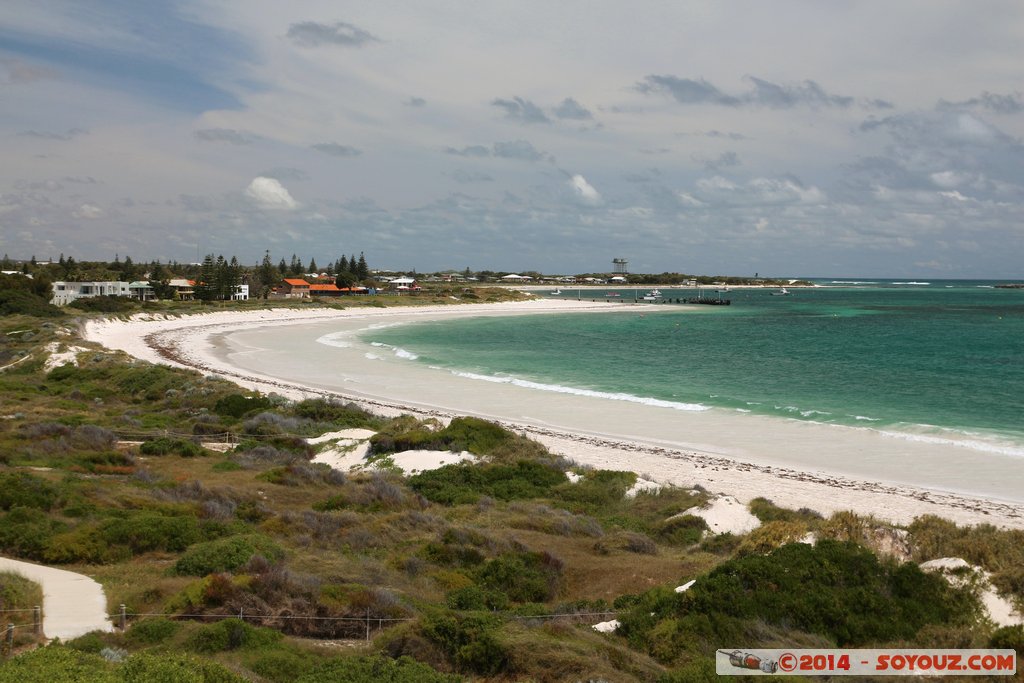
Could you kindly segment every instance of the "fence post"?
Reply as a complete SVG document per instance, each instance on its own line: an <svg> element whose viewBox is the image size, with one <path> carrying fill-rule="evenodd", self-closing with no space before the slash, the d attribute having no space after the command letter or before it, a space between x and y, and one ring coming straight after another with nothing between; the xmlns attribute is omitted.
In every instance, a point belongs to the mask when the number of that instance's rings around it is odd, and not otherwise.
<svg viewBox="0 0 1024 683"><path fill-rule="evenodd" d="M13 623L8 623L6 632L5 643L5 652L7 657L10 657L13 653L14 631L15 627Z"/></svg>
<svg viewBox="0 0 1024 683"><path fill-rule="evenodd" d="M366 640L369 641L370 639L370 619L369 614L370 610L367 607L366 614Z"/></svg>
<svg viewBox="0 0 1024 683"><path fill-rule="evenodd" d="M33 632L37 637L41 635L41 606L34 606L33 611Z"/></svg>
<svg viewBox="0 0 1024 683"><path fill-rule="evenodd" d="M122 603L119 607L119 628L123 633L126 629L126 605Z"/></svg>

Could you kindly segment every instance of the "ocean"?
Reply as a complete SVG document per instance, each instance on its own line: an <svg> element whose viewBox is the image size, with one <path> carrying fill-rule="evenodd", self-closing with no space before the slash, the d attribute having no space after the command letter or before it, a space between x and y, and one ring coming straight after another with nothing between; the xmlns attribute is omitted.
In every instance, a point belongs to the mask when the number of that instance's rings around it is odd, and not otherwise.
<svg viewBox="0 0 1024 683"><path fill-rule="evenodd" d="M620 315L589 314L495 317L416 323L363 331L360 340L391 350L409 362L480 381L512 383L539 391L581 394L692 411L727 411L871 429L920 441L955 442L995 454L1024 457L1024 290L997 289L994 282L859 278L815 280L819 287L791 289L790 296L772 296L770 290L734 290L720 295L733 305L683 308L670 305L631 307ZM615 301L634 299L634 289L568 289L559 296L577 298ZM666 297L694 296L695 289L661 289Z"/></svg>

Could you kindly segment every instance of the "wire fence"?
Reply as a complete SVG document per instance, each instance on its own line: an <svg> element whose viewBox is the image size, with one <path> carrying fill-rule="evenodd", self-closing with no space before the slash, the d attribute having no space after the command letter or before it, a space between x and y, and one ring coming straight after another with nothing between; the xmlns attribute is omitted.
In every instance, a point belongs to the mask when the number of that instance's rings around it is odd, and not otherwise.
<svg viewBox="0 0 1024 683"><path fill-rule="evenodd" d="M130 611L122 604L118 612L106 615L119 631L125 631L132 621L148 618L213 621L232 619L255 622L308 621L362 625L359 630L369 642L372 633L399 623L418 620L417 616L396 617L374 616L368 611L364 616L337 616L247 613L241 608L238 613L188 613L138 612ZM11 621L3 628L0 643L0 654L8 658L14 651L16 631L31 631L32 637L28 642L37 642L43 638L43 614L40 607L20 609L0 609L0 614L16 614L33 613L33 621L18 623ZM527 621L564 619L568 620L591 619L616 615L617 611L591 611L587 612L563 612L528 615L499 612L493 613L511 620Z"/></svg>

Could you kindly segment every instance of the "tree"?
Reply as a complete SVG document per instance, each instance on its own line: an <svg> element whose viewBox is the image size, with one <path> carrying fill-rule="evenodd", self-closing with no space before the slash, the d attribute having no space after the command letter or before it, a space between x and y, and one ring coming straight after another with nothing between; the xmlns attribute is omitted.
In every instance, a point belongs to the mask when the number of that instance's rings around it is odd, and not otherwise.
<svg viewBox="0 0 1024 683"><path fill-rule="evenodd" d="M363 252L361 252L356 267L356 274L359 280L362 281L368 279L369 275L369 269Z"/></svg>
<svg viewBox="0 0 1024 683"><path fill-rule="evenodd" d="M213 300L216 296L215 282L217 269L213 254L207 254L205 257L201 266L200 273L195 286L195 297L199 300L204 302Z"/></svg>
<svg viewBox="0 0 1024 683"><path fill-rule="evenodd" d="M308 273L318 274L318 270L315 258L311 258L308 269Z"/></svg>
<svg viewBox="0 0 1024 683"><path fill-rule="evenodd" d="M288 266L283 257L282 257L278 265L278 271L282 277L288 274Z"/></svg>
<svg viewBox="0 0 1024 683"><path fill-rule="evenodd" d="M357 282L356 277L354 274L348 271L339 271L335 279L335 284L338 288L343 289L350 287Z"/></svg>

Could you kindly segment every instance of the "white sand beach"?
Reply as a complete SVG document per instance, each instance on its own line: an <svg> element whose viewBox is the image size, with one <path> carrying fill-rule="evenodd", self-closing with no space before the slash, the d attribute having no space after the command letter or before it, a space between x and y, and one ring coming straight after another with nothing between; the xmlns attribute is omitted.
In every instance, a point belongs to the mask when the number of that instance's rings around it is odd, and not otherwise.
<svg viewBox="0 0 1024 683"><path fill-rule="evenodd" d="M761 495L787 507L808 507L824 514L847 509L905 525L921 514L936 514L961 523L987 523L1024 528L1024 458L976 451L967 444L934 443L858 429L715 410L699 412L533 389L506 383L475 380L413 362L393 349L369 346L357 334L374 326L478 316L603 312L612 315L658 314L664 307L537 299L531 302L395 308L367 308L225 312L174 318L140 315L128 320L90 321L83 332L86 339L149 361L183 365L228 378L243 386L296 398L329 394L351 400L383 414L411 413L446 418L458 415L475 415L500 422L545 444L549 449L585 465L634 471L653 482L685 486L700 485L714 492L729 494L742 503Z"/></svg>

